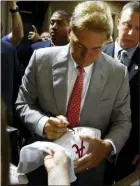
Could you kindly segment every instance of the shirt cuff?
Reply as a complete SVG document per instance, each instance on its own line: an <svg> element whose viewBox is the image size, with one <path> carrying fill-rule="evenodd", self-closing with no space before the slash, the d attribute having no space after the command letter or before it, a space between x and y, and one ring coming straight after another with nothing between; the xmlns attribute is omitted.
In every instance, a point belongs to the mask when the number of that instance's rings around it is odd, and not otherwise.
<svg viewBox="0 0 140 186"><path fill-rule="evenodd" d="M116 149L115 145L113 141L109 139L105 139L104 141L106 141L110 143L111 143L111 144L113 148L113 149L109 156L114 156L112 155L116 154Z"/></svg>
<svg viewBox="0 0 140 186"><path fill-rule="evenodd" d="M42 137L43 137L43 133L44 127L49 118L50 117L44 116L39 120L39 121L37 125L36 124L35 132L36 134Z"/></svg>

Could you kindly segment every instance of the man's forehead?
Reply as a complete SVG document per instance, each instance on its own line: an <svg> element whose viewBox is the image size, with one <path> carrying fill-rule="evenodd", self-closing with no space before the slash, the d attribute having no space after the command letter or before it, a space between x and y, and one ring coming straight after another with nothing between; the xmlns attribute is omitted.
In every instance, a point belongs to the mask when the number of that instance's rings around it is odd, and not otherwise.
<svg viewBox="0 0 140 186"><path fill-rule="evenodd" d="M59 13L57 13L57 12L53 14L51 18L51 20L66 20L66 18L63 14Z"/></svg>
<svg viewBox="0 0 140 186"><path fill-rule="evenodd" d="M125 20L130 19L135 15L137 15L139 18L140 14L139 13L134 11L129 8L130 9L127 9L122 12L121 19L123 20L127 19Z"/></svg>

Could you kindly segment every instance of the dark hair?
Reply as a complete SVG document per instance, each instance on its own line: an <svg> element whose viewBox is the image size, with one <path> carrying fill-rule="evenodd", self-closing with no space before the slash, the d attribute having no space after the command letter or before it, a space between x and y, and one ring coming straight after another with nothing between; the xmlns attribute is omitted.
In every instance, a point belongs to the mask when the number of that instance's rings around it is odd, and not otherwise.
<svg viewBox="0 0 140 186"><path fill-rule="evenodd" d="M124 6L121 12L120 16L120 18L122 14L126 9L130 9L135 12L140 13L140 2L136 1L132 2L130 2L124 5Z"/></svg>
<svg viewBox="0 0 140 186"><path fill-rule="evenodd" d="M69 23L71 18L71 14L63 10L56 10L55 13L54 11L52 15L56 13L64 15L68 23Z"/></svg>

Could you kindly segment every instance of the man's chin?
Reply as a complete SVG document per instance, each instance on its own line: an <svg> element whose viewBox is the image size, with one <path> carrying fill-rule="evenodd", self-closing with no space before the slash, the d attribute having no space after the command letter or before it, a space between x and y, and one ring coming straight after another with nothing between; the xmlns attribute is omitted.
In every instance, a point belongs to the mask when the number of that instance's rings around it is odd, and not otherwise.
<svg viewBox="0 0 140 186"><path fill-rule="evenodd" d="M133 41L124 41L123 43L122 41L122 46L124 49L136 47L137 45L138 44L131 42Z"/></svg>

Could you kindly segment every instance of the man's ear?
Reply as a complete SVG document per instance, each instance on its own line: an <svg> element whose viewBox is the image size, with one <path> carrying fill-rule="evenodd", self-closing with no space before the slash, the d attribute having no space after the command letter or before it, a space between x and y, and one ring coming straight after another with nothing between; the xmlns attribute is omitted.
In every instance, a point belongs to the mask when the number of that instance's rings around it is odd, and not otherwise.
<svg viewBox="0 0 140 186"><path fill-rule="evenodd" d="M119 31L120 25L120 19L118 19L117 24L117 28Z"/></svg>
<svg viewBox="0 0 140 186"><path fill-rule="evenodd" d="M68 28L68 33L70 36L70 34L72 30L70 26Z"/></svg>
<svg viewBox="0 0 140 186"><path fill-rule="evenodd" d="M70 41L71 34L71 30L72 31L71 27L69 25L68 31L68 35Z"/></svg>

